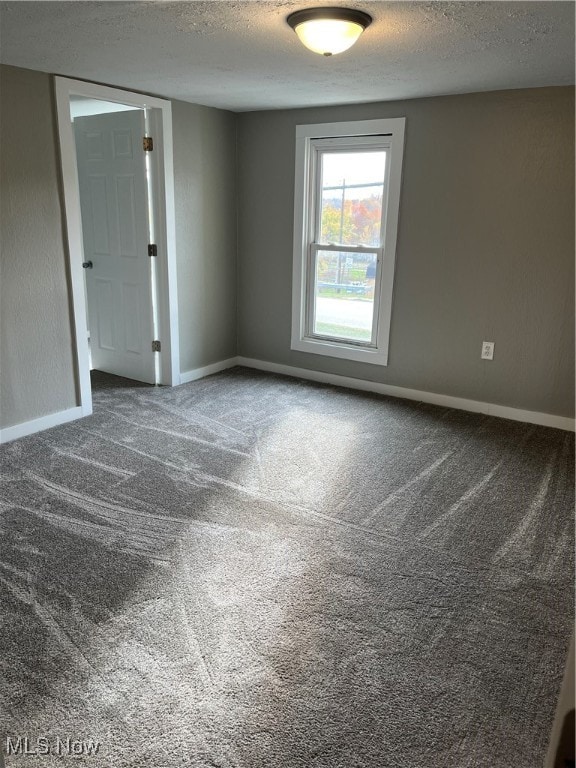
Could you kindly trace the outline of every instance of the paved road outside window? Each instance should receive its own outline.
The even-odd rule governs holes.
[[[327,323],[370,331],[372,327],[373,301],[354,299],[345,299],[318,297],[316,299],[316,321],[322,323]]]

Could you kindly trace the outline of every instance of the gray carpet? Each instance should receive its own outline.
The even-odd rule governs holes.
[[[46,737],[53,754],[34,758],[11,755],[5,765],[116,768],[542,768],[572,622],[574,436],[566,432],[235,369],[176,389],[151,388],[99,375],[94,416],[6,445],[1,449],[0,674],[1,732],[28,737],[31,749]],[[102,742],[97,755],[61,757],[54,753],[56,738]]]

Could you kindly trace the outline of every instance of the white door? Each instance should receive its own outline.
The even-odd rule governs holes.
[[[155,383],[155,362],[152,347],[153,336],[152,273],[148,252],[149,232],[145,153],[143,148],[144,110],[133,110],[78,118],[74,121],[81,207],[88,311],[92,368],[149,383]]]

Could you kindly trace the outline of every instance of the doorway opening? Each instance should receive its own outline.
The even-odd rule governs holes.
[[[108,87],[56,77],[56,93],[74,316],[79,398],[83,416],[92,412],[91,369],[149,384],[174,385],[180,383],[177,322],[171,109],[170,102]]]

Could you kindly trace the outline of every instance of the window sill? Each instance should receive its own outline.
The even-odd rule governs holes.
[[[318,355],[332,357],[354,361],[385,366],[387,365],[388,349],[376,348],[360,347],[356,345],[348,345],[342,342],[331,342],[324,339],[308,338],[292,339],[291,348],[292,350],[310,353]]]

